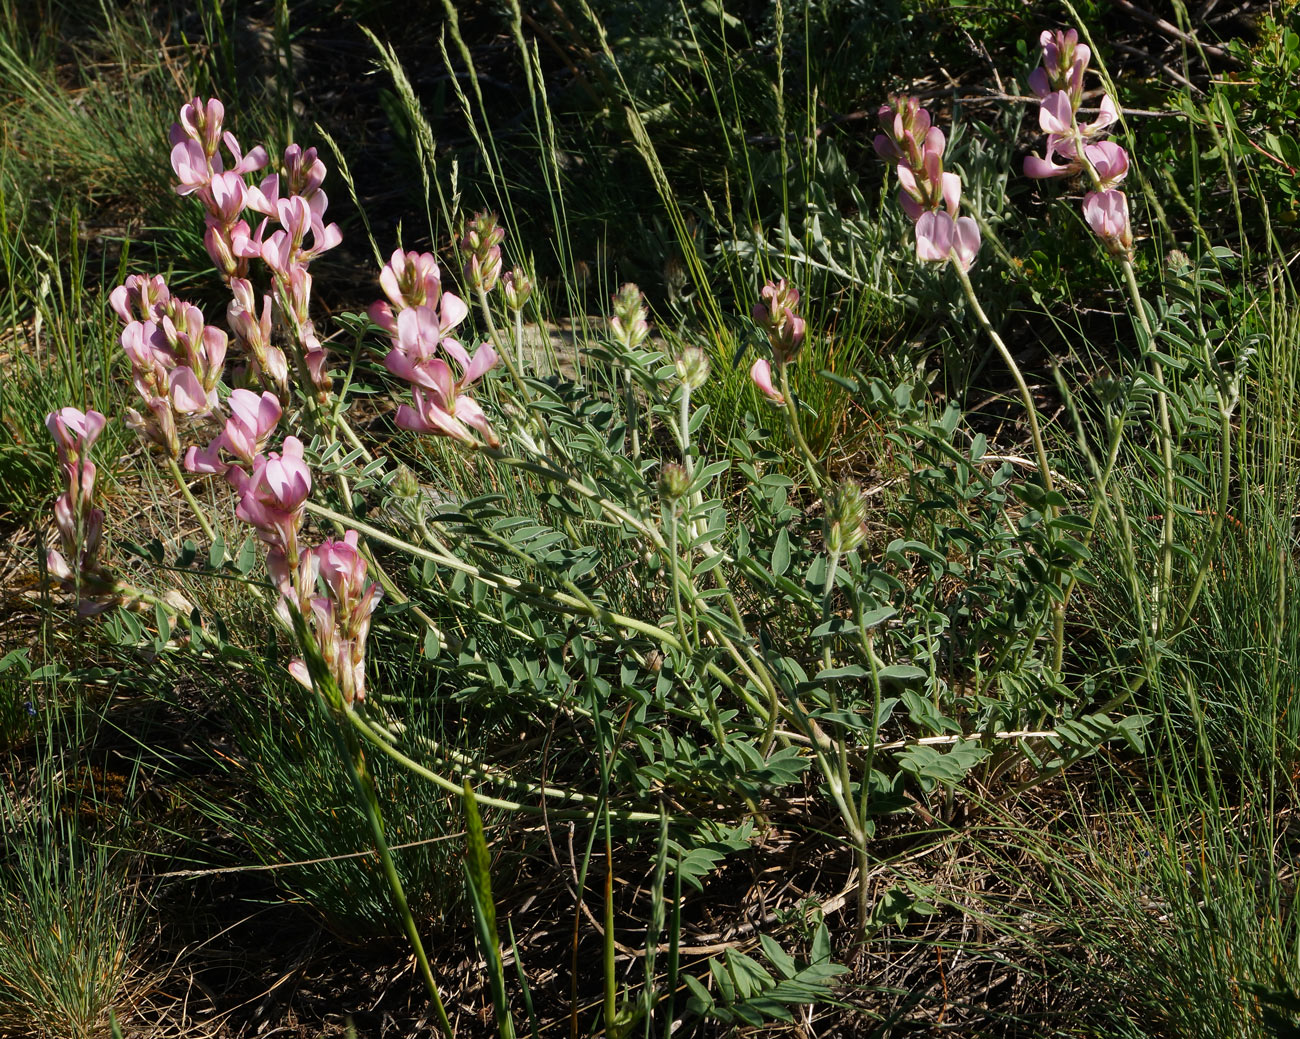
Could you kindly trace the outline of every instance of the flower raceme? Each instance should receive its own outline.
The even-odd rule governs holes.
[[[257,185],[246,182],[245,175],[268,166],[269,158],[261,146],[244,155],[234,137],[221,129],[225,111],[217,98],[203,102],[196,98],[181,110],[180,121],[171,128],[173,169],[179,181],[174,190],[183,195],[195,195],[205,207],[205,247],[235,297],[227,313],[236,337],[250,359],[250,369],[265,387],[281,394],[287,391],[289,366],[283,351],[269,343],[273,309],[278,306],[300,355],[301,367],[325,402],[331,388],[326,362],[327,354],[309,316],[311,281],[306,269],[313,259],[338,245],[343,235],[337,225],[323,220],[329,199],[321,187],[328,171],[315,150],[291,143],[284,151],[280,169],[270,173]],[[272,291],[259,314],[247,276],[250,260],[265,262],[272,272]],[[254,233],[243,215],[245,210],[263,217]],[[223,144],[235,162],[227,169],[219,146]],[[280,226],[268,235],[270,221]]]
[[[344,705],[349,707],[365,698],[365,646],[371,618],[381,594],[377,584],[367,581],[367,564],[359,549],[357,532],[349,530],[342,539],[326,541],[308,553],[309,564],[303,571],[313,575],[311,582],[302,581],[305,592],[317,586],[316,576],[328,595],[309,597],[310,616],[320,652],[343,696]],[[311,689],[311,680],[304,662],[300,658],[290,663],[289,670],[300,683]]]
[[[959,216],[962,183],[956,174],[944,171],[942,157],[946,147],[946,138],[916,98],[903,96],[881,106],[878,115],[884,131],[874,139],[874,148],[881,157],[895,166],[900,186],[898,201],[914,224],[918,259],[940,263],[954,258],[965,271],[970,268],[980,247],[979,227],[972,218]]]
[[[497,364],[499,356],[490,344],[482,344],[472,357],[459,342],[451,338],[435,339],[437,323],[429,308],[417,307],[402,312],[398,317],[399,330],[392,349],[384,360],[389,371],[412,384],[414,408],[402,404],[394,417],[398,426],[409,430],[450,436],[472,446],[476,443],[467,426],[478,430],[490,446],[499,446],[499,441],[478,404],[466,394],[467,387]],[[447,361],[434,354],[435,347],[453,359],[461,369],[461,377],[455,378]]]
[[[404,252],[398,248],[380,271],[380,285],[388,299],[375,302],[369,309],[371,319],[391,335],[397,335],[397,314],[408,308],[423,306],[436,314],[439,339],[450,334],[468,315],[468,306],[457,296],[441,289],[441,272],[434,256],[429,253]]]
[[[1121,257],[1132,254],[1132,236],[1126,195],[1116,187],[1125,179],[1129,166],[1129,155],[1117,142],[1096,140],[1119,120],[1119,108],[1109,95],[1103,95],[1096,118],[1086,124],[1079,121],[1079,110],[1091,51],[1086,45],[1079,43],[1076,29],[1045,31],[1040,35],[1043,62],[1029,77],[1029,86],[1040,99],[1039,124],[1046,137],[1044,156],[1028,155],[1024,163],[1024,175],[1038,180],[1086,173],[1093,189],[1084,197],[1083,210],[1086,221],[1110,254]]]
[[[106,425],[106,416],[94,410],[83,412],[75,408],[67,407],[47,415],[46,424],[54,441],[64,479],[64,492],[56,499],[54,511],[61,549],[51,549],[47,555],[47,567],[66,590],[80,592],[79,613],[84,616],[107,610],[117,599],[112,593],[116,582],[101,568],[98,558],[102,535],[103,512],[94,506],[95,465],[90,458],[90,449]]]
[[[477,444],[469,428],[477,429],[488,444],[495,447],[500,443],[478,404],[466,392],[469,386],[498,363],[498,355],[490,344],[482,344],[472,357],[460,343],[448,334],[465,318],[469,309],[459,297],[441,290],[439,269],[431,254],[403,253],[398,249],[381,272],[380,280],[388,299],[371,305],[370,316],[390,334],[391,349],[383,360],[389,371],[411,384],[414,406],[401,405],[394,418],[398,426],[409,430],[450,436],[469,445]],[[455,361],[462,373],[457,379],[445,357]]]
[[[783,278],[777,281],[768,280],[760,291],[760,300],[753,308],[752,315],[756,323],[766,332],[773,357],[779,368],[793,359],[802,345],[806,331],[805,321],[796,311],[800,298],[800,292]],[[771,362],[766,358],[758,358],[750,368],[750,377],[759,390],[776,405],[785,405],[785,397],[773,386]]]
[[[171,295],[160,275],[147,279],[133,275],[110,295],[110,304],[126,325],[119,339],[132,367],[133,381],[147,408],[147,415],[128,408],[128,424],[148,442],[158,445],[173,458],[180,456],[178,428],[185,418],[208,416],[218,405],[216,388],[223,370],[229,339],[220,329],[206,324],[200,309]]]

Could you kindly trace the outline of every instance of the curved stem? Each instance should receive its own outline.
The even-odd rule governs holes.
[[[194,514],[197,521],[210,543],[215,543],[217,534],[201,510],[199,504],[190,490],[175,457],[169,454],[167,459],[172,474],[181,492]]]
[[[433,976],[430,963],[393,860],[384,832],[376,788],[355,733],[336,724],[341,753],[346,761],[365,815],[370,826],[375,847],[381,859],[382,868],[413,949],[422,978],[433,1002],[440,1029],[450,1039],[455,1034],[442,1001],[437,983]]]
[[[787,372],[788,363],[784,360],[779,360],[777,366],[780,390],[784,400],[784,405],[791,434],[801,455],[803,463],[816,490],[822,491],[823,481],[818,471],[818,461],[814,456],[805,439],[798,419],[796,402],[790,388]]]
[[[1144,347],[1151,355],[1152,374],[1157,386],[1157,394],[1164,497],[1160,577],[1157,587],[1157,602],[1156,621],[1158,633],[1165,628],[1164,620],[1169,606],[1168,600],[1172,593],[1175,485],[1174,481],[1173,440],[1163,368],[1156,355],[1153,333],[1137,281],[1131,257],[1125,256],[1122,261],[1126,284],[1145,339]]]
[[[1040,476],[1046,494],[1053,495],[1055,488],[1033,397],[1018,365],[1006,344],[995,329],[981,305],[966,271],[955,256],[949,266],[956,271],[967,301],[978,322],[1001,356],[1019,390],[1029,426]],[[1065,611],[1063,602],[1054,601],[1050,608],[1052,613],[1054,638],[1054,658],[1059,660],[1063,656]],[[1050,532],[1050,525],[1056,514],[1055,506],[1049,502],[1044,506],[1044,515]]]

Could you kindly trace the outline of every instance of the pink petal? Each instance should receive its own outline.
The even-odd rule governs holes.
[[[476,352],[470,364],[463,369],[464,373],[460,381],[462,386],[472,383],[478,379],[497,364],[499,358],[494,348],[489,343],[483,343]]]
[[[917,256],[919,260],[942,262],[948,259],[952,248],[954,233],[954,221],[948,213],[940,211],[930,211],[923,214],[917,222],[916,227]]]
[[[785,400],[782,394],[773,386],[770,362],[764,358],[760,358],[751,366],[750,375],[752,380],[762,393],[775,403],[784,405]]]
[[[1071,134],[1073,125],[1074,111],[1069,95],[1064,91],[1056,91],[1041,103],[1039,117],[1040,127],[1044,133]]]
[[[439,319],[440,333],[444,335],[462,322],[468,314],[468,306],[461,298],[451,293],[443,293],[440,298],[439,313]]]
[[[974,219],[968,216],[959,218],[956,222],[956,237],[955,246],[959,262],[964,270],[969,270],[974,261],[981,244],[981,237],[978,225]]]
[[[959,209],[962,187],[960,178],[956,173],[946,172],[942,176],[942,190],[944,201],[949,213],[955,217]]]
[[[211,410],[208,397],[193,370],[187,367],[178,367],[171,373],[169,390],[172,403],[176,411],[185,414],[202,414]]]

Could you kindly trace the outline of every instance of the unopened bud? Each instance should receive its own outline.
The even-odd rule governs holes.
[[[421,488],[415,475],[405,464],[399,464],[394,478],[390,486],[393,494],[400,499],[412,499],[420,496]]]
[[[671,501],[676,501],[685,495],[690,485],[690,477],[684,466],[678,463],[672,462],[664,464],[659,479],[659,491],[661,496]]]
[[[614,315],[610,322],[610,328],[615,340],[629,350],[637,348],[648,336],[648,326],[643,294],[635,284],[626,283],[612,299]]]
[[[534,288],[534,284],[526,272],[520,268],[516,268],[510,272],[502,276],[500,283],[507,307],[513,311],[521,311],[531,296]]]
[[[465,276],[472,286],[485,292],[492,292],[501,276],[501,256],[500,245],[505,235],[504,229],[499,226],[496,214],[483,210],[474,216],[466,226],[465,232],[460,244],[462,252],[466,255]]]
[[[705,352],[697,347],[688,347],[675,360],[676,371],[679,379],[688,391],[693,391],[703,385],[707,379],[710,367],[709,360]]]
[[[866,500],[859,484],[851,480],[842,480],[832,489],[826,504],[825,531],[826,544],[830,551],[842,554],[853,551],[865,541]]]

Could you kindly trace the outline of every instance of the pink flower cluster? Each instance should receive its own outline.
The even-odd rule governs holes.
[[[207,209],[205,243],[217,269],[230,284],[234,298],[228,308],[228,319],[236,340],[250,360],[251,373],[267,387],[283,394],[288,388],[288,364],[283,350],[271,343],[273,305],[278,305],[279,313],[302,354],[302,363],[323,401],[331,385],[325,367],[327,353],[309,316],[312,280],[307,268],[312,259],[339,244],[342,236],[337,224],[323,223],[329,199],[321,187],[327,172],[315,149],[290,144],[283,154],[282,171],[269,174],[256,186],[245,183],[244,174],[264,168],[270,160],[260,145],[244,156],[232,134],[222,131],[224,108],[216,98],[205,103],[196,98],[180,110],[180,121],[171,128],[172,166],[179,180],[174,190],[183,195],[195,194]],[[263,260],[272,272],[272,294],[264,298],[259,312],[252,284],[247,280],[248,262],[253,259]],[[254,233],[242,215],[246,209],[263,217]],[[235,161],[231,168],[225,169],[219,146],[222,141]],[[270,220],[278,221],[279,228],[267,236]]]
[[[773,357],[778,366],[783,366],[797,354],[805,337],[806,327],[803,319],[796,311],[801,294],[783,278],[775,282],[768,280],[760,291],[760,301],[753,308],[752,315],[755,321],[767,334]],[[759,358],[750,368],[751,379],[763,394],[776,404],[785,404],[784,396],[773,386],[771,364],[767,358]]]
[[[175,189],[179,195],[196,195],[207,210],[204,241],[210,256],[223,277],[244,276],[248,259],[258,255],[257,244],[251,241],[248,223],[239,217],[247,202],[244,174],[262,169],[269,162],[266,150],[258,145],[245,156],[234,134],[223,130],[224,107],[215,97],[204,103],[197,97],[181,108],[178,122],[170,129],[171,165],[178,179]],[[223,142],[234,163],[227,170],[221,152]]]
[[[359,551],[357,531],[347,531],[342,540],[327,540],[303,556],[298,585],[306,600],[304,615],[310,618],[319,650],[348,707],[365,699],[365,648],[371,617],[382,593],[374,582],[367,583],[367,563]],[[311,679],[303,659],[296,659],[289,664],[290,673],[308,689],[312,688]],[[312,595],[318,584],[323,584],[326,595]]]
[[[54,512],[62,550],[52,549],[47,554],[47,566],[65,590],[79,593],[79,612],[83,617],[104,611],[118,601],[114,591],[116,583],[101,566],[98,559],[104,517],[102,511],[94,506],[95,464],[89,459],[90,449],[106,425],[106,417],[93,409],[84,413],[72,406],[47,415],[46,424],[54,440],[64,478],[65,490],[56,500]]]
[[[128,424],[148,442],[158,445],[172,458],[180,457],[178,426],[185,420],[209,415],[218,405],[216,387],[222,373],[229,340],[224,332],[206,324],[199,308],[172,296],[160,274],[149,278],[133,274],[110,295],[110,303],[125,325],[120,341],[131,365],[133,382],[146,406],[146,414],[128,408]]]
[[[358,550],[357,532],[349,530],[342,541],[328,540],[313,549],[301,549],[301,527],[313,480],[299,438],[286,436],[280,452],[265,453],[265,445],[280,416],[280,402],[268,391],[259,398],[249,390],[237,389],[230,396],[231,415],[223,431],[202,454],[192,447],[186,458],[187,468],[202,472],[223,472],[239,494],[236,516],[253,527],[267,547],[266,567],[281,594],[277,610],[287,625],[292,626],[287,604],[295,603],[312,628],[320,650],[349,707],[365,695],[364,657],[370,619],[379,596],[377,585],[366,583],[367,565]],[[294,677],[311,689],[311,680],[300,658],[288,666]],[[234,456],[237,462],[224,466],[219,457],[223,452]],[[318,579],[324,583],[328,596],[316,595]]]
[[[918,259],[943,263],[953,257],[967,271],[972,265],[981,243],[979,227],[971,217],[959,217],[961,182],[958,175],[943,170],[943,156],[947,139],[915,97],[902,96],[880,107],[878,114],[884,132],[874,138],[875,151],[885,160],[894,164],[900,185],[898,201],[914,224]]]
[[[1103,95],[1095,120],[1081,124],[1078,115],[1084,87],[1084,78],[1091,56],[1090,48],[1079,42],[1077,30],[1044,31],[1040,37],[1044,61],[1029,77],[1029,86],[1040,99],[1039,124],[1047,138],[1044,156],[1029,155],[1023,164],[1026,177],[1044,179],[1086,173],[1094,188],[1084,197],[1083,212],[1088,224],[1112,254],[1122,256],[1132,253],[1132,237],[1126,196],[1117,187],[1128,173],[1129,159],[1125,150],[1115,142],[1099,139],[1119,118],[1119,109],[1110,95]]]
[[[440,270],[433,255],[397,250],[380,272],[380,283],[388,299],[375,302],[368,310],[372,319],[390,335],[391,348],[384,362],[389,371],[412,384],[414,406],[400,405],[395,420],[401,428],[449,436],[473,446],[476,442],[468,427],[476,429],[491,447],[500,444],[480,406],[466,393],[469,386],[498,363],[497,352],[484,342],[472,356],[451,334],[469,313],[466,304],[456,295],[442,291]],[[442,353],[456,362],[461,374],[456,376]]]

